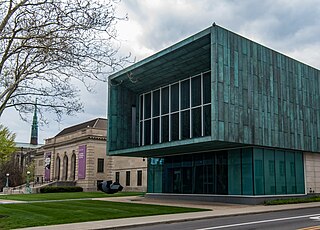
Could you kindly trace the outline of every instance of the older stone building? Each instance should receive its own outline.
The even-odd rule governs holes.
[[[61,184],[73,183],[84,188],[84,191],[96,191],[98,183],[104,180],[118,180],[124,186],[124,190],[129,191],[146,191],[146,163],[142,158],[114,157],[107,156],[106,151],[107,129],[107,120],[102,118],[98,118],[93,120],[69,127],[64,129],[54,137],[45,140],[45,145],[39,149],[35,157],[35,180],[44,182],[57,181]],[[125,174],[125,179],[121,176]]]

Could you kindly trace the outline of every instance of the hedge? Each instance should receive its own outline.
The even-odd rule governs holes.
[[[40,193],[51,193],[68,192],[83,192],[83,188],[78,186],[72,186],[74,187],[68,186],[54,186],[56,187],[52,186],[53,187],[49,186],[45,186],[47,187],[40,188]]]
[[[304,203],[315,202],[320,202],[320,196],[313,196],[309,197],[295,198],[281,199],[265,201],[264,204],[267,205],[273,205],[290,204]]]

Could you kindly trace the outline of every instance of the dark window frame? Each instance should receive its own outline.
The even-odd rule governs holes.
[[[97,173],[104,173],[104,158],[98,158],[97,163]]]
[[[119,183],[120,183],[120,172],[115,172],[115,181]]]
[[[142,170],[137,170],[137,186],[142,186]]]
[[[126,171],[126,186],[130,186],[131,182],[130,184],[131,180],[130,176],[131,177],[130,175],[132,173],[130,171]]]

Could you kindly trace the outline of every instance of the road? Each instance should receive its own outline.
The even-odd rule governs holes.
[[[209,219],[190,221],[175,223],[161,224],[149,226],[139,227],[125,228],[132,230],[201,230],[207,230],[224,229],[228,230],[232,229],[243,230],[251,230],[255,229],[264,230],[270,229],[275,230],[279,229],[284,230],[301,229],[305,230],[320,229],[320,208],[310,208],[308,209],[300,209],[265,213],[257,214],[252,214],[235,216],[225,217],[218,217]]]

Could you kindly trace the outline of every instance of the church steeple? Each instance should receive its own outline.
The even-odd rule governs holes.
[[[38,143],[38,127],[37,110],[37,98],[35,102],[35,107],[34,111],[33,120],[31,131],[31,135],[30,144],[37,145]]]

